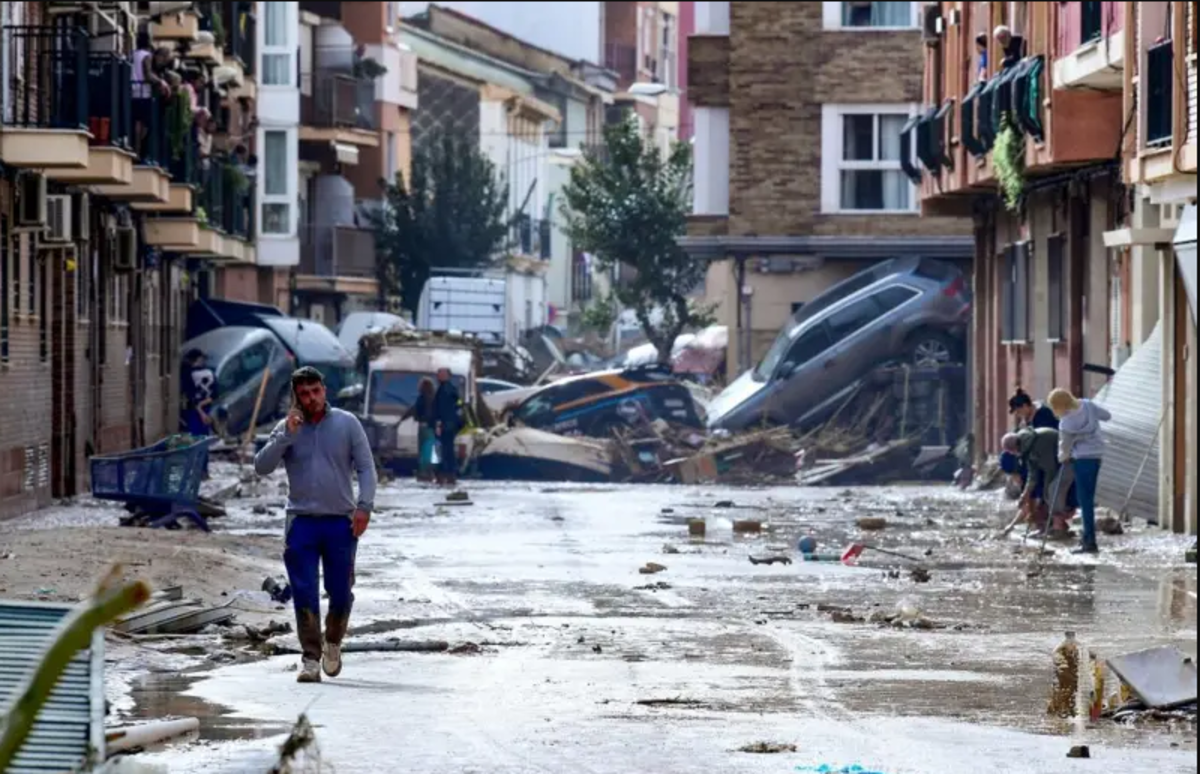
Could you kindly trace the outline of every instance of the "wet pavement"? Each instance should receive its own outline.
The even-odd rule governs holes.
[[[306,711],[315,725],[322,761],[338,772],[498,773],[783,772],[806,766],[859,764],[880,772],[1057,772],[1105,766],[1113,770],[1195,771],[1196,726],[1098,724],[1082,731],[1045,718],[1053,649],[1068,629],[1103,657],[1164,643],[1196,652],[1196,573],[1182,562],[1182,539],[1147,531],[1109,540],[1101,559],[1055,556],[1038,578],[1027,578],[1031,559],[991,536],[1005,521],[995,494],[966,494],[942,488],[732,490],[715,488],[471,485],[472,506],[437,507],[444,492],[405,484],[384,488],[370,532],[360,546],[353,642],[436,640],[481,646],[477,654],[348,653],[343,676],[314,687],[295,684],[295,656],[226,666],[201,674],[167,673],[132,681],[125,708],[133,716],[194,715],[202,718],[201,739],[143,756],[176,772],[264,772],[273,761],[281,730]],[[830,562],[754,565],[747,560],[783,548],[795,561],[797,537],[811,533],[835,557],[852,538],[917,555],[933,573],[930,583],[913,583],[903,561],[867,552],[859,569]],[[846,608],[860,618],[902,610],[947,626],[934,631],[832,621],[829,608]],[[282,510],[255,516],[247,500],[222,523],[225,530],[280,534]],[[736,750],[759,741],[795,744],[796,752],[754,755]],[[887,530],[860,535],[853,523],[862,516],[884,516]],[[761,536],[734,535],[733,521],[759,519],[767,526]],[[1092,745],[1093,761],[1067,761],[1067,749],[1080,742]],[[706,540],[688,540],[688,518],[706,519]],[[667,566],[660,574],[639,574],[646,561]],[[261,504],[276,505],[280,496],[268,486]]]

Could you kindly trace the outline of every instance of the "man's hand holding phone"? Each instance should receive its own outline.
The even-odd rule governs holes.
[[[299,408],[292,408],[289,412],[286,419],[286,430],[289,435],[294,435],[303,424],[305,420],[303,413]]]

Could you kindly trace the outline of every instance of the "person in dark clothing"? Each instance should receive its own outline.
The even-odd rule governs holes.
[[[994,31],[993,36],[1003,55],[1001,62],[1001,70],[1005,71],[1019,64],[1024,55],[1025,42],[1023,36],[1013,34],[1012,30],[1006,25],[1000,25]]]
[[[1058,430],[1059,422],[1049,407],[1036,405],[1031,397],[1022,389],[1018,387],[1008,402],[1010,413],[1017,421],[1017,429],[1027,428],[1034,429],[1048,428]],[[1017,455],[1002,451],[1000,463],[1002,470],[1006,473],[1019,479],[1020,489],[1024,490],[1028,481],[1028,470]]]
[[[401,421],[412,419],[418,423],[418,459],[417,480],[426,481],[431,480],[432,454],[433,450],[438,441],[435,434],[436,419],[434,412],[435,387],[432,379],[424,378],[419,383],[417,399],[402,417]]]
[[[207,365],[204,353],[197,349],[191,349],[185,356],[185,367],[182,374],[181,393],[185,404],[182,419],[183,429],[191,436],[206,437],[212,434],[213,417],[210,412],[217,397],[217,381],[214,371]],[[208,479],[208,466],[206,458],[203,474],[204,479]]]
[[[441,458],[437,478],[438,483],[455,484],[457,480],[458,465],[455,450],[455,440],[461,425],[460,417],[461,403],[459,394],[451,379],[450,371],[444,367],[437,371],[438,386],[434,398],[435,431],[440,445]]]

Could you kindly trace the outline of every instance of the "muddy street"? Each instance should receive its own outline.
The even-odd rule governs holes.
[[[304,711],[315,725],[321,760],[338,772],[739,772],[782,772],[828,764],[884,772],[1057,772],[1097,765],[1065,759],[1070,745],[1087,742],[1105,767],[1166,772],[1195,771],[1195,727],[1144,723],[1124,728],[1105,720],[1083,731],[1045,717],[1053,650],[1068,628],[1103,657],[1165,643],[1196,653],[1195,572],[1169,570],[1181,556],[1175,539],[1150,531],[1113,538],[1100,559],[1054,558],[1040,578],[1027,578],[1030,559],[990,536],[1003,521],[995,495],[965,494],[943,488],[726,490],[710,487],[471,486],[472,505],[438,506],[445,492],[403,484],[383,489],[371,530],[359,548],[355,613],[349,642],[358,648],[390,640],[447,642],[451,650],[442,653],[348,652],[343,676],[315,686],[295,684],[295,655],[234,664],[199,674],[133,679],[123,710],[136,717],[188,714],[202,717],[201,738],[142,756],[181,772],[243,772],[267,770],[285,728]],[[835,558],[853,538],[920,556],[932,577],[914,582],[905,561],[867,551],[860,567],[798,560],[796,540],[809,533]],[[224,524],[226,532],[279,535],[283,520],[277,497],[239,503]],[[886,530],[860,534],[854,523],[862,517],[886,518]],[[739,751],[760,742],[796,747],[773,755]],[[705,538],[689,540],[687,520],[705,519]],[[794,563],[754,564],[747,558],[786,554]],[[883,622],[898,614],[925,624],[899,627]],[[741,532],[744,519],[762,522],[762,534]],[[666,569],[643,574],[647,562]]]

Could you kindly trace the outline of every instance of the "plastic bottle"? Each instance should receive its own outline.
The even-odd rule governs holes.
[[[1075,632],[1067,631],[1063,642],[1054,651],[1054,665],[1055,673],[1051,696],[1047,710],[1049,715],[1065,718],[1075,715],[1079,682],[1079,649]]]
[[[1106,678],[1104,662],[1098,658],[1094,652],[1090,652],[1092,672],[1092,684],[1089,717],[1094,722],[1100,719],[1104,711]]]

